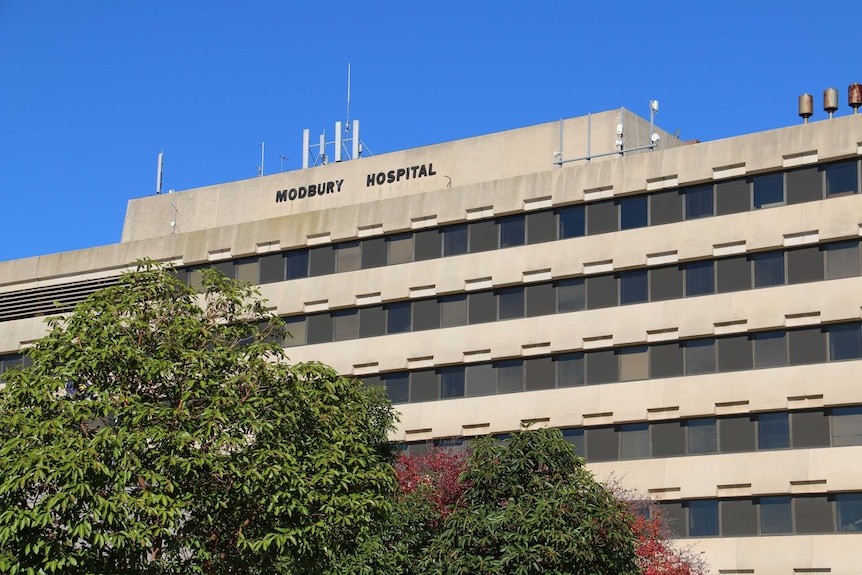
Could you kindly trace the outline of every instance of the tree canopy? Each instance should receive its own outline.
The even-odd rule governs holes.
[[[325,571],[334,559],[363,544],[390,509],[396,481],[387,457],[386,436],[394,418],[390,407],[360,386],[318,363],[288,365],[282,348],[283,323],[268,311],[252,286],[238,285],[214,272],[205,272],[201,293],[186,287],[164,267],[143,261],[137,270],[124,275],[116,286],[97,292],[69,314],[49,319],[50,332],[29,350],[32,366],[6,374],[6,386],[0,393],[0,572],[35,573],[317,573]]]

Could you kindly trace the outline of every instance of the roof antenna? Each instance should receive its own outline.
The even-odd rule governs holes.
[[[162,149],[158,156],[157,174],[156,191],[156,195],[161,194],[162,186],[163,161],[164,153]]]

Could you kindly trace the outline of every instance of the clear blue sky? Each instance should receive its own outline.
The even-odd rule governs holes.
[[[862,80],[862,51],[859,46],[862,5],[852,2],[827,3],[784,1],[663,2],[499,1],[380,1],[360,2],[177,0],[0,0],[0,261],[118,242],[128,199],[154,193],[157,154],[165,150],[164,189],[184,189],[255,176],[260,160],[259,142],[266,142],[265,172],[279,171],[279,154],[289,157],[284,170],[300,168],[302,128],[332,134],[334,121],[345,119],[347,63],[352,62],[351,117],[361,119],[362,138],[375,154],[623,107],[647,116],[649,99],[661,101],[657,125],[686,139],[708,140],[795,124],[797,96],[805,91],[815,95],[815,120],[823,120],[822,91],[829,86],[839,88],[842,115],[850,113],[846,105],[847,85]]]

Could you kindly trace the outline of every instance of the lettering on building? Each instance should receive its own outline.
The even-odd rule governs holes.
[[[431,162],[426,165],[425,164],[389,170],[388,172],[382,172],[367,174],[366,179],[366,186],[371,187],[377,185],[382,185],[388,183],[394,183],[406,180],[419,178],[436,175]]]
[[[330,181],[282,190],[276,191],[276,202],[291,201],[340,192],[344,179],[339,180]]]

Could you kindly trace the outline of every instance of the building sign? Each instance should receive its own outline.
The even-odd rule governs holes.
[[[424,164],[399,168],[387,171],[366,174],[366,187],[370,187],[399,182],[405,180],[415,179],[437,175],[432,163]],[[344,179],[328,181],[276,191],[276,203],[297,200],[341,192]]]
[[[393,183],[401,181],[402,179],[407,180],[436,175],[436,173],[433,169],[433,164],[426,164],[401,168],[385,172],[372,173],[366,176],[366,186],[371,187],[375,185],[382,185],[386,183]]]

